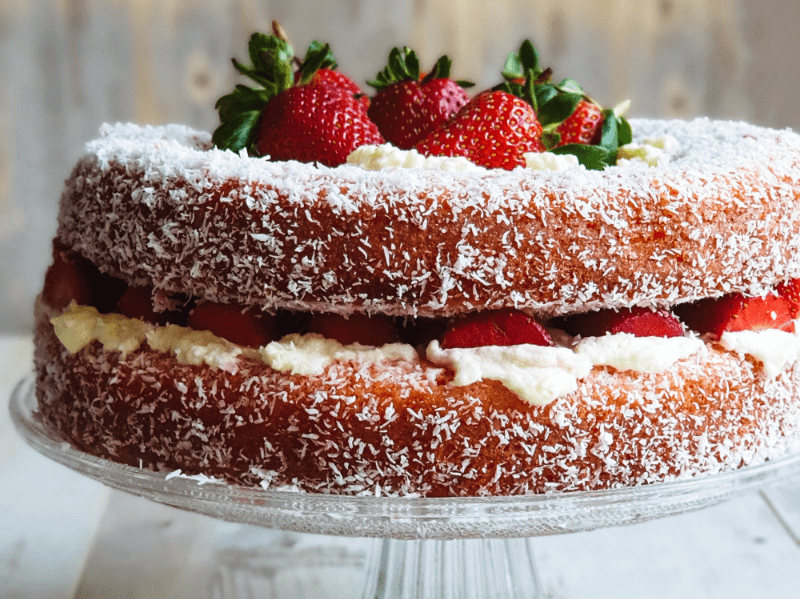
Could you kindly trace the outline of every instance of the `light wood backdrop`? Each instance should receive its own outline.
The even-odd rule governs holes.
[[[800,128],[800,87],[795,66],[800,50],[795,31],[800,23],[800,3],[795,0],[641,0],[637,1],[525,0],[106,0],[0,0],[0,325],[0,330],[25,331],[32,325],[31,306],[47,265],[61,187],[83,146],[106,120],[156,124],[178,122],[210,131],[218,124],[213,102],[236,82],[229,58],[246,59],[246,41],[253,30],[267,31],[272,18],[282,22],[299,52],[313,39],[330,42],[343,70],[362,83],[381,69],[392,45],[414,46],[426,66],[446,52],[454,59],[454,74],[484,87],[496,83],[505,55],[528,36],[558,77],[572,76],[605,106],[632,98],[632,116],[689,117],[698,115],[747,120],[763,125]]]

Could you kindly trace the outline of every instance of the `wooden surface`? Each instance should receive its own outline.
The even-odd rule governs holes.
[[[330,42],[343,70],[362,83],[380,70],[392,46],[407,44],[417,49],[425,65],[447,52],[454,60],[454,75],[476,81],[479,89],[496,82],[505,56],[527,36],[535,42],[545,63],[553,66],[557,77],[572,76],[600,101],[609,106],[630,97],[636,116],[689,117],[698,115],[742,119],[776,127],[800,127],[800,79],[795,74],[795,58],[800,52],[800,37],[792,35],[800,19],[800,3],[790,0],[649,0],[645,2],[590,2],[581,0],[357,0],[321,2],[313,0],[0,0],[0,256],[0,330],[23,332],[31,328],[31,303],[41,284],[56,223],[56,208],[62,185],[83,147],[105,121],[133,121],[153,124],[179,122],[210,131],[218,124],[213,102],[235,83],[230,57],[245,59],[246,40],[253,30],[267,30],[271,19],[280,19],[301,52],[312,38]]]
[[[10,426],[6,401],[16,381],[30,370],[31,341],[28,336],[0,335],[0,599],[232,599],[239,597],[274,599],[342,599],[359,596],[371,541],[296,534],[216,521],[206,517],[170,508],[106,488],[43,457],[25,445]],[[796,599],[800,585],[800,475],[772,486],[696,512],[630,526],[532,539],[531,544],[543,594],[550,599],[673,599],[677,597],[720,599]]]

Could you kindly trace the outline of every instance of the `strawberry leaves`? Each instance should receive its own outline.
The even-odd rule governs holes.
[[[372,87],[380,91],[394,84],[405,81],[419,81],[424,84],[434,79],[449,79],[452,66],[452,61],[448,56],[444,55],[439,58],[429,73],[422,78],[419,60],[414,50],[407,47],[400,48],[394,47],[390,52],[387,66],[376,75],[375,79],[366,82]],[[455,82],[463,88],[473,87],[473,82],[459,80]]]
[[[292,48],[287,42],[274,35],[254,33],[249,40],[248,49],[251,65],[246,65],[233,58],[232,62],[237,71],[248,77],[258,84],[261,88],[253,88],[238,84],[231,93],[220,98],[214,106],[219,112],[221,125],[212,134],[212,141],[219,149],[227,149],[237,152],[245,148],[251,155],[258,155],[255,142],[258,121],[268,102],[280,92],[292,86],[293,82],[292,61],[294,57]]]
[[[605,110],[601,111],[602,125],[599,142],[586,143],[589,136],[579,143],[570,143],[574,136],[565,136],[566,123],[577,118],[577,113],[586,102],[592,104],[592,112],[596,119],[599,108],[586,95],[578,83],[571,79],[565,79],[558,83],[551,82],[552,69],[541,69],[538,53],[530,41],[524,40],[517,53],[508,54],[502,73],[505,82],[493,89],[510,93],[527,101],[534,108],[543,130],[541,139],[545,149],[558,154],[573,154],[587,169],[598,170],[615,165],[619,148],[632,140],[630,126],[618,110]],[[571,123],[570,126],[578,128],[580,123]]]

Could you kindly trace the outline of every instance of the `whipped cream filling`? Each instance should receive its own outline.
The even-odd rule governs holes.
[[[534,405],[544,405],[577,389],[579,380],[587,376],[595,366],[609,366],[621,371],[627,370],[650,373],[663,372],[681,360],[707,350],[704,342],[695,335],[668,338],[642,337],[622,333],[574,340],[566,336],[556,336],[559,346],[545,347],[533,345],[499,346],[443,349],[435,339],[426,349],[426,358],[435,365],[446,367],[454,372],[453,385],[465,386],[484,379],[499,381],[525,401]],[[211,333],[174,325],[157,326],[118,314],[101,314],[94,308],[73,303],[60,314],[50,319],[56,335],[69,353],[76,353],[96,339],[107,351],[114,350],[126,354],[136,350],[145,342],[155,351],[172,353],[180,364],[205,365],[235,373],[238,369],[238,357],[243,356],[259,359],[275,370],[307,376],[321,374],[334,362],[351,361],[363,364],[387,361],[419,362],[416,350],[408,344],[396,343],[375,347],[356,344],[348,345],[314,334],[291,334],[257,349],[243,348]],[[800,360],[800,321],[796,321],[795,334],[774,329],[724,333],[718,343],[726,350],[753,357],[762,363],[765,375],[773,379],[785,368]]]
[[[73,301],[61,314],[50,319],[56,335],[69,353],[75,353],[97,339],[107,351],[116,350],[126,354],[136,350],[145,342],[154,350],[173,354],[179,363],[195,365],[203,364],[232,373],[238,372],[238,356],[260,359],[272,368],[293,374],[309,375],[322,374],[327,367],[337,361],[355,361],[361,363],[377,363],[388,360],[418,361],[417,351],[409,345],[398,343],[385,345],[379,348],[357,344],[345,345],[315,334],[300,335],[292,334],[257,349],[241,347],[208,331],[202,331],[176,325],[155,326],[138,319],[129,318],[119,314],[101,314],[93,307],[76,305]]]
[[[464,157],[424,156],[414,149],[401,150],[390,143],[378,145],[364,145],[357,148],[346,159],[347,164],[374,171],[391,168],[406,168],[422,170],[461,171],[486,171],[487,169],[473,163]],[[649,166],[660,166],[666,164],[679,147],[678,139],[670,135],[644,140],[640,143],[632,143],[621,147],[618,152],[618,165],[640,163]],[[580,167],[578,158],[570,154],[555,154],[551,152],[528,152],[523,155],[527,168],[534,170],[559,172]]]
[[[748,355],[760,361],[768,378],[776,378],[784,368],[793,364],[800,360],[800,320],[795,320],[795,332],[788,332],[775,329],[766,329],[758,331],[752,331],[726,332],[721,335],[719,343],[725,349],[743,356]]]
[[[497,380],[525,401],[534,405],[544,405],[577,389],[579,380],[587,376],[594,366],[610,366],[620,370],[656,373],[665,371],[675,363],[705,349],[705,345],[698,337],[640,337],[622,333],[600,337],[590,337],[580,340],[573,350],[567,347],[544,347],[532,345],[500,346],[442,349],[436,340],[428,346],[427,357],[432,363],[448,367],[455,372],[453,383],[457,385],[467,385],[482,379]]]

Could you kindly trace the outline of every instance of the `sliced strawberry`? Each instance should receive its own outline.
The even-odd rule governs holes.
[[[544,346],[554,345],[551,337],[536,319],[518,310],[512,309],[501,309],[473,313],[452,322],[443,335],[441,346],[445,348],[466,348],[486,346],[505,346],[525,344]]]
[[[54,248],[54,261],[46,272],[42,297],[44,302],[48,307],[58,310],[65,308],[73,301],[81,305],[90,305],[91,296],[90,271],[93,266],[80,256],[72,252]]]
[[[738,293],[716,298],[709,298],[674,307],[674,311],[689,328],[702,334],[709,334],[718,339],[723,333],[750,330],[778,329],[790,332],[794,331],[794,323],[792,319],[793,306],[790,301],[775,294],[770,294],[764,297],[749,298]]]
[[[446,56],[442,56],[428,75],[420,74],[418,58],[412,49],[394,47],[390,53],[388,65],[369,84],[378,90],[371,102],[368,112],[369,117],[378,127],[386,141],[402,149],[411,149],[424,137],[446,121],[469,101],[469,97],[462,86],[471,84],[450,79],[451,60]]]
[[[137,318],[153,324],[166,324],[170,321],[169,317],[169,313],[165,312],[158,313],[154,311],[153,304],[153,289],[150,287],[139,286],[137,287],[128,287],[117,301],[115,311],[130,318]]]
[[[256,348],[267,344],[275,339],[275,320],[274,316],[262,313],[256,309],[234,304],[224,304],[206,301],[195,306],[188,316],[187,326],[196,330],[206,330],[233,343],[246,347]]]
[[[600,140],[600,135],[603,118],[602,108],[592,101],[585,99],[580,101],[571,115],[557,126],[556,131],[559,135],[559,140],[555,147],[559,147],[569,144],[597,144]]]
[[[573,336],[592,337],[597,337],[609,334],[626,333],[641,337],[677,337],[685,335],[683,327],[677,318],[665,310],[654,311],[642,306],[617,310],[608,309],[586,313],[573,315],[553,321],[553,326],[562,329]]]
[[[378,347],[398,340],[398,335],[394,320],[386,316],[374,315],[354,314],[348,317],[332,313],[325,313],[313,316],[309,323],[307,332],[319,334],[327,338],[336,340],[344,345],[356,343],[363,345]]]
[[[791,318],[794,319],[800,315],[800,279],[791,279],[776,286],[776,293],[781,297],[788,301],[790,305],[790,310]]]
[[[498,90],[485,92],[472,99],[449,121],[432,132],[416,145],[416,149],[422,154],[428,156],[462,156],[479,165],[489,168],[501,168],[509,170],[525,165],[524,153],[544,151],[541,139],[542,128],[532,107],[528,102],[505,91]]]
[[[421,345],[425,346],[435,339],[441,339],[448,326],[448,321],[444,318],[427,318],[420,317],[405,322],[402,327],[400,333],[401,340],[406,343],[416,347]]]

